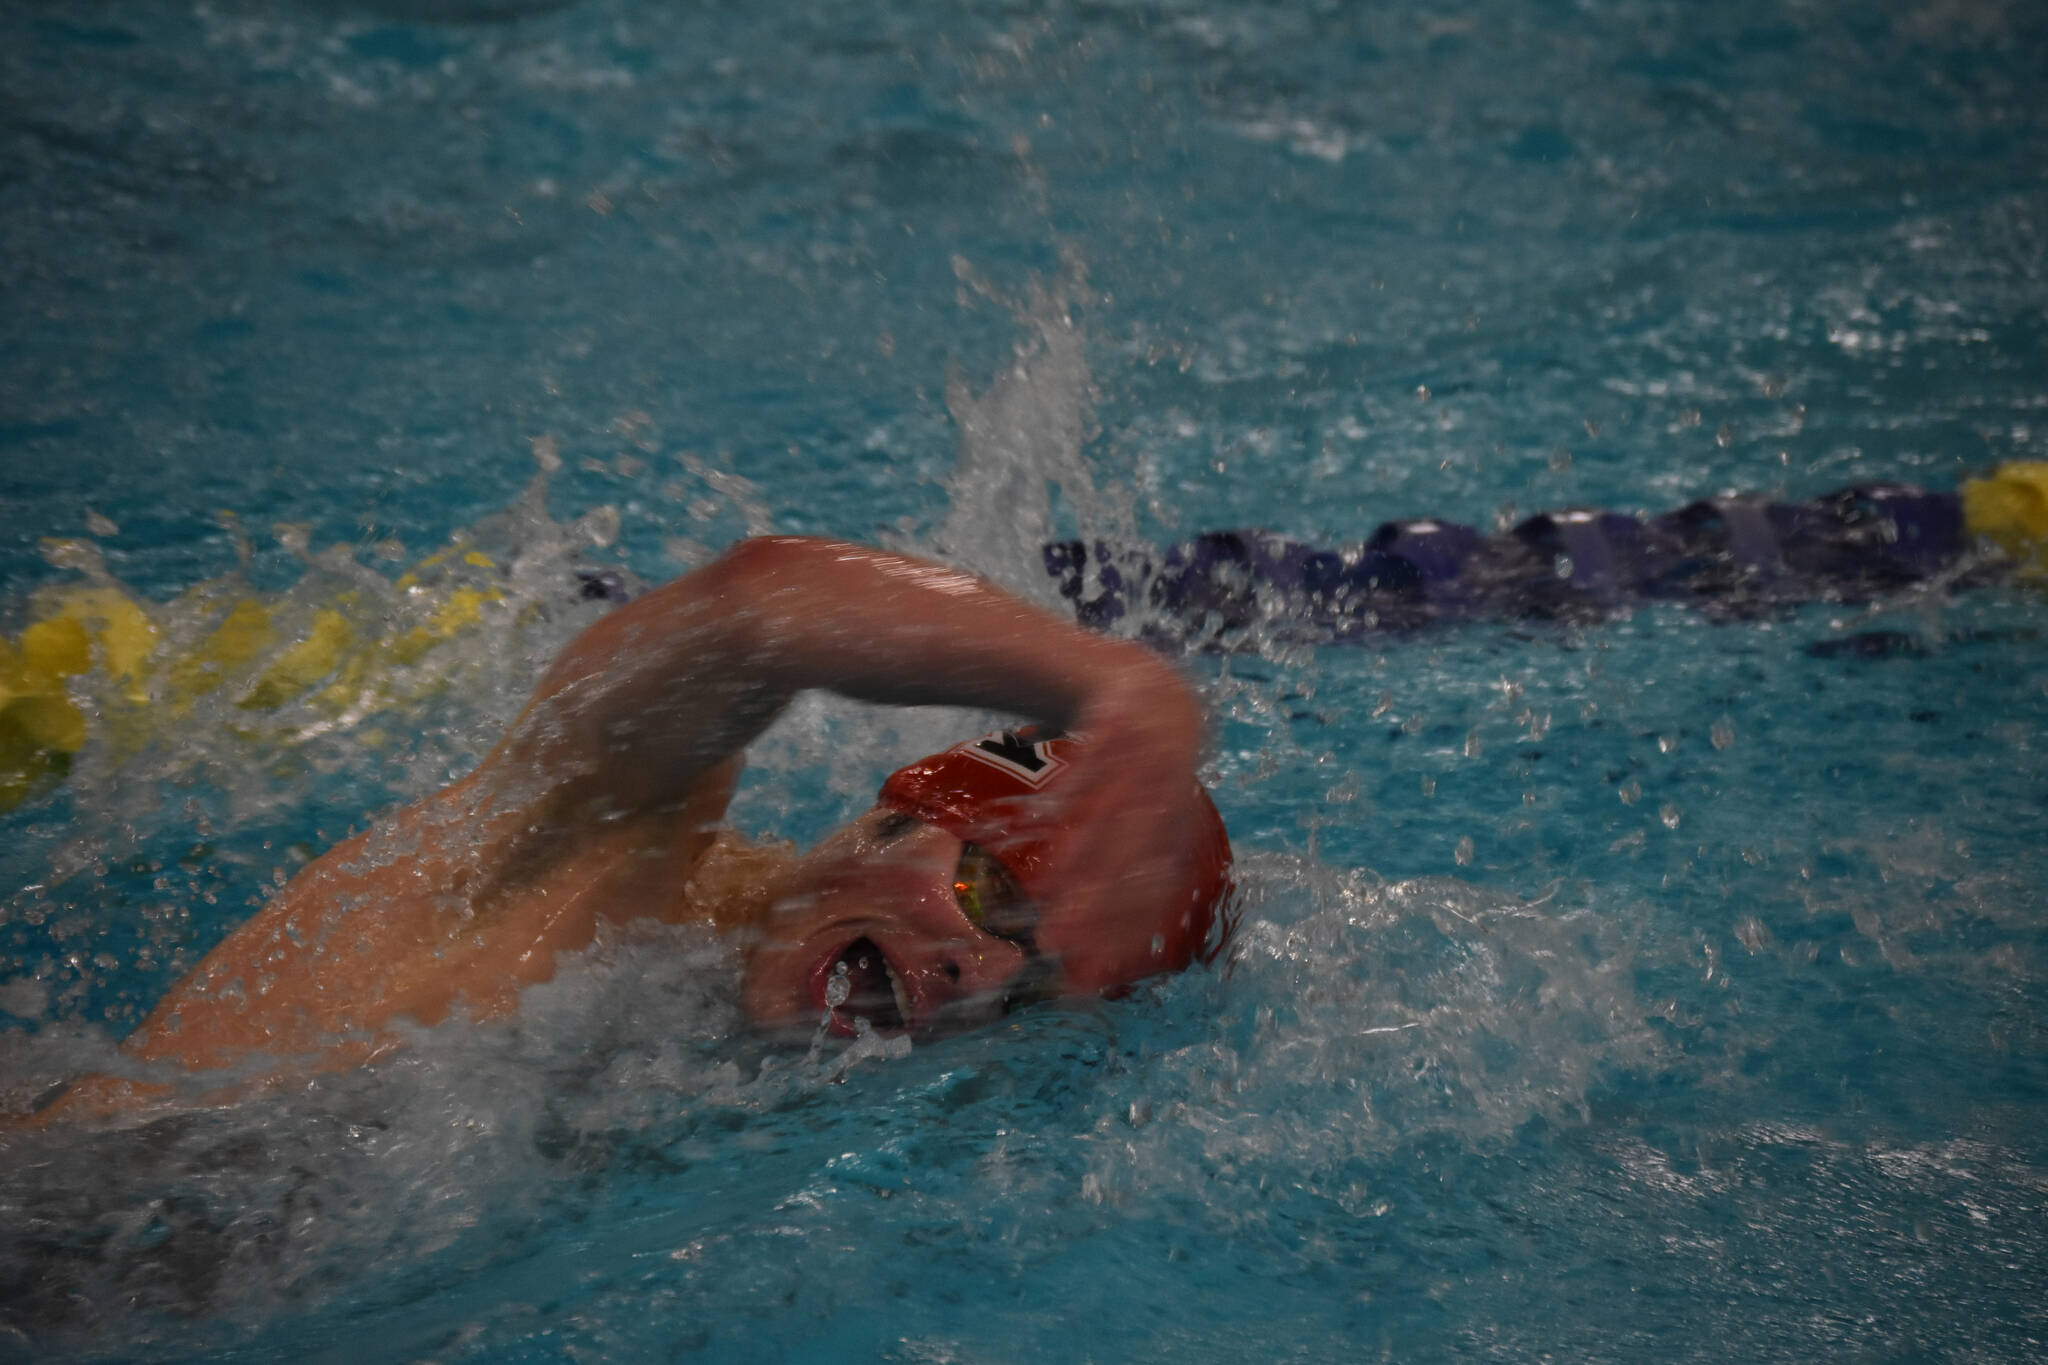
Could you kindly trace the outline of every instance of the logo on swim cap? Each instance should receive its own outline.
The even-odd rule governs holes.
[[[1058,800],[1059,788],[1090,741],[1085,733],[1063,733],[1035,726],[984,735],[907,765],[886,778],[877,801],[979,846],[999,862],[1025,896],[1043,902],[1054,898],[1052,858],[1070,827],[1062,821],[1066,804]],[[1218,911],[1231,892],[1231,850],[1222,821],[1207,793],[1197,784],[1187,871],[1178,892],[1165,900],[1150,971],[1175,971],[1214,954],[1209,941]]]
[[[1041,788],[1066,766],[1066,760],[1054,749],[1057,743],[1086,743],[1085,735],[1068,736],[1056,733],[1039,738],[1035,730],[998,732],[958,747],[958,751],[967,757],[990,765],[1008,773],[1034,790]]]

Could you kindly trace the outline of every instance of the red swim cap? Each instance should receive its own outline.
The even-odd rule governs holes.
[[[977,845],[999,862],[1025,896],[1040,903],[1053,899],[1051,862],[1066,827],[1057,821],[1058,802],[1042,799],[1057,792],[1088,737],[1027,727],[970,740],[899,769],[884,781],[877,802]],[[1193,815],[1195,826],[1187,872],[1180,890],[1164,902],[1149,964],[1151,972],[1178,971],[1196,959],[1214,955],[1209,940],[1215,917],[1231,891],[1231,852],[1225,827],[1208,794],[1197,783]]]

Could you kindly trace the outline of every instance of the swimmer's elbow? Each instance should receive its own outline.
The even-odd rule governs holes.
[[[772,535],[747,537],[726,549],[702,574],[713,578],[716,588],[727,594],[770,593],[806,582],[815,582],[845,568],[847,561],[876,553],[849,543],[814,537]]]

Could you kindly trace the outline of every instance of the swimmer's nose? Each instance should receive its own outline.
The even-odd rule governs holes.
[[[904,979],[921,1027],[946,1021],[965,1022],[961,1008],[987,1004],[992,1016],[1000,1011],[1006,988],[1025,970],[1026,958],[1021,948],[1002,939],[969,931],[969,935],[951,934],[888,942],[883,945]]]
[[[888,892],[890,899],[873,936],[902,978],[920,1026],[934,1022],[938,1013],[959,1014],[956,1007],[987,999],[998,1006],[1009,983],[1024,970],[1027,956],[1020,946],[983,930],[969,919],[955,897],[952,872],[959,858],[960,843],[934,831],[930,846],[916,848],[899,864],[901,879],[885,886],[879,883],[863,888],[869,894]]]
[[[982,941],[950,945],[940,950],[941,970],[957,997],[998,996],[1025,967],[1025,954],[1015,945],[988,935]]]

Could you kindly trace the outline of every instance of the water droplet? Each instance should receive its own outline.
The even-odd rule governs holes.
[[[621,527],[621,514],[618,508],[610,504],[603,504],[586,513],[573,524],[571,530],[581,534],[597,547],[608,547],[617,540]]]
[[[846,964],[843,960],[835,964],[832,975],[826,984],[824,995],[828,1007],[835,1008],[844,1005],[850,995],[851,987]]]
[[[56,568],[91,573],[104,571],[104,560],[98,548],[86,541],[73,538],[44,539],[39,545],[46,563]]]
[[[1668,755],[1674,751],[1679,743],[1676,735],[1658,735],[1657,744],[1660,753]]]
[[[1623,804],[1632,806],[1639,800],[1642,794],[1642,789],[1639,781],[1632,779],[1619,789],[1618,794]]]
[[[85,515],[85,524],[90,534],[99,537],[111,537],[119,534],[119,526],[109,518],[91,509],[87,509]]]
[[[1426,798],[1433,797],[1436,791],[1436,779],[1430,775],[1423,775],[1420,783],[1422,795]]]
[[[1559,554],[1556,559],[1554,565],[1554,572],[1556,577],[1561,580],[1569,580],[1572,575],[1574,566],[1571,556],[1567,554]]]
[[[1464,836],[1458,841],[1454,853],[1455,862],[1460,866],[1469,866],[1473,861],[1475,849],[1474,840],[1469,836]]]
[[[1464,749],[1464,756],[1469,759],[1477,759],[1483,754],[1483,742],[1477,729],[1470,730],[1465,740]]]
[[[1659,816],[1660,820],[1668,829],[1676,830],[1681,822],[1681,814],[1679,810],[1674,804],[1667,803],[1660,808]]]
[[[1716,751],[1728,749],[1734,741],[1734,730],[1731,719],[1724,715],[1713,724],[1710,733],[1710,740]]]

